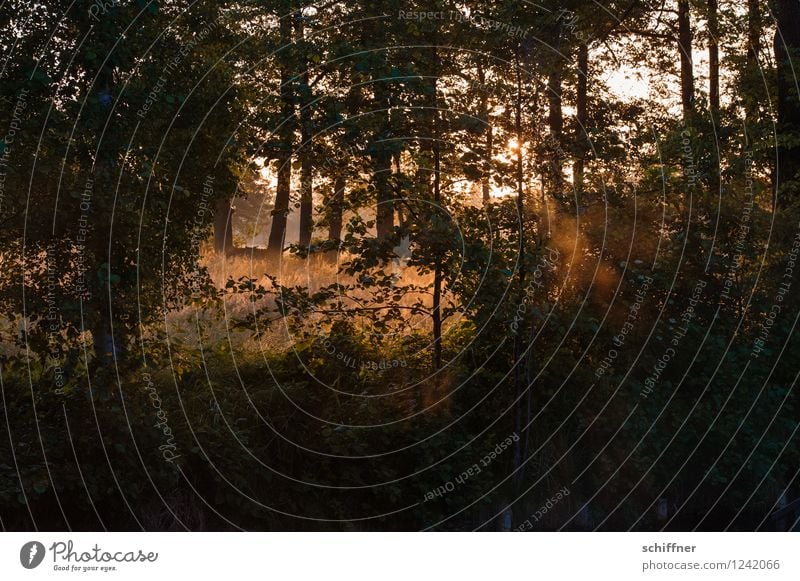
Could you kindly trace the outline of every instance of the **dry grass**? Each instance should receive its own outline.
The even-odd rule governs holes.
[[[254,313],[255,309],[262,308],[267,304],[264,300],[254,303],[247,294],[233,294],[225,297],[221,308],[215,308],[203,313],[188,307],[171,315],[168,320],[170,335],[193,343],[201,340],[204,346],[224,341],[245,352],[282,352],[290,349],[296,340],[285,324],[272,324],[269,329],[260,328],[256,338],[255,328],[234,329],[234,323]],[[339,264],[320,255],[304,259],[285,254],[278,266],[270,266],[266,260],[260,256],[244,255],[223,258],[213,253],[204,253],[201,263],[208,269],[216,287],[223,288],[228,280],[246,277],[270,290],[271,286],[267,273],[277,277],[278,283],[285,287],[301,287],[313,292],[334,283],[345,285],[353,283],[353,278],[339,272],[340,264],[349,258],[340,255]],[[433,277],[432,273],[420,274],[415,268],[397,268],[398,286],[411,285],[426,288],[432,284]],[[424,314],[416,314],[404,322],[416,330],[426,333],[431,331],[431,318]],[[401,306],[410,306],[421,300],[428,309],[432,301],[430,294],[407,292],[400,301]],[[365,301],[371,299],[366,291],[357,292],[350,298]],[[313,329],[320,317],[308,319],[307,329]],[[364,332],[370,333],[369,323],[362,322]],[[198,332],[198,319],[202,323]]]

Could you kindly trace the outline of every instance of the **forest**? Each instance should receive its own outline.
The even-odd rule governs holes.
[[[0,531],[779,531],[800,530],[798,412],[800,265],[800,3],[795,0],[216,0],[3,0],[0,14]]]

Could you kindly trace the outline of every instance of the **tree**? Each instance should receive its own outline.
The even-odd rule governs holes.
[[[577,86],[575,144],[576,156],[573,169],[574,183],[577,194],[580,197],[584,187],[585,158],[587,147],[586,147],[588,115],[589,51],[587,43],[581,43],[578,48],[577,63]]]
[[[291,0],[281,3],[285,11],[279,13],[279,54],[281,118],[275,131],[278,139],[275,158],[277,174],[276,194],[268,243],[267,252],[271,259],[279,258],[284,249],[287,221],[290,210],[290,203],[292,172],[292,158],[294,150],[294,138],[296,126],[292,65],[292,19],[297,16],[291,12],[293,5]]]
[[[680,63],[681,99],[684,121],[689,123],[694,113],[694,77],[692,48],[693,42],[693,35],[691,27],[690,0],[678,0],[678,35],[677,40]]]
[[[717,0],[708,0],[707,7],[707,26],[709,70],[709,109],[712,126],[717,127],[720,121],[720,74],[719,51],[719,21]],[[722,182],[719,160],[719,143],[715,143],[717,152],[712,159],[711,167],[712,177],[711,181],[715,192],[721,192]]]
[[[800,169],[800,146],[797,139],[800,134],[800,101],[797,89],[796,73],[797,69],[796,61],[800,44],[800,4],[786,0],[776,0],[775,5],[776,27],[774,42],[774,49],[777,72],[777,106],[779,132],[777,153],[775,195],[778,204],[786,206],[795,201],[797,190],[797,180]]]
[[[300,161],[300,207],[299,246],[306,248],[310,246],[314,228],[313,217],[313,145],[312,140],[314,132],[312,117],[312,109],[313,97],[310,80],[309,68],[311,64],[309,53],[311,49],[310,43],[304,36],[303,12],[299,11],[295,18],[298,49],[303,55],[300,64],[302,71],[300,75],[299,95],[300,117],[300,148],[298,154]]]

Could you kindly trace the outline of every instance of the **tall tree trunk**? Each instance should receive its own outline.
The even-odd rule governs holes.
[[[708,38],[709,74],[709,106],[712,124],[717,125],[720,121],[720,86],[719,43],[718,0],[707,0],[708,16]],[[714,192],[721,192],[722,185],[721,170],[719,162],[720,153],[718,143],[715,148],[716,155],[713,156],[711,182]]]
[[[681,85],[681,97],[684,123],[690,123],[694,110],[694,81],[692,47],[692,32],[691,27],[690,0],[678,0],[678,45],[680,61]]]
[[[763,90],[762,74],[759,63],[762,49],[762,10],[760,4],[761,0],[747,0],[747,39],[745,65],[743,73],[740,94],[742,100],[744,111],[745,148],[749,150],[758,128],[759,115],[762,101],[768,103],[772,100]],[[770,179],[774,193],[777,181],[777,164],[775,156],[770,156],[765,162],[769,169]]]
[[[377,238],[384,239],[392,235],[394,227],[394,212],[393,193],[391,189],[391,153],[389,149],[389,144],[385,141],[374,144],[375,151],[372,155],[373,171],[373,182],[376,193],[376,222]],[[376,141],[387,139],[390,135],[389,97],[385,79],[375,78],[374,83],[374,107],[379,110],[375,113],[381,120],[381,133],[376,137]]]
[[[350,164],[354,149],[353,140],[359,136],[361,132],[353,120],[359,118],[359,113],[367,104],[363,102],[362,94],[364,90],[354,70],[348,80],[350,85],[345,101],[345,105],[347,113],[347,118],[344,123],[345,132],[342,136],[342,142],[341,150],[344,154],[339,163],[333,166],[333,194],[327,208],[329,229],[328,237],[329,241],[341,242],[343,226],[343,212],[347,205],[345,197],[345,190],[348,180],[353,176]]]
[[[281,110],[282,114],[281,125],[279,133],[281,143],[276,158],[278,169],[275,204],[272,214],[272,223],[268,242],[267,255],[273,259],[280,256],[284,246],[290,198],[292,169],[291,160],[294,145],[295,113],[291,87],[289,83],[292,76],[287,64],[283,63],[281,67],[281,86],[280,93],[282,105]],[[287,46],[292,40],[291,21],[287,16],[280,20],[280,29],[282,45]]]
[[[743,77],[742,98],[745,111],[745,124],[748,131],[757,118],[761,93],[760,86],[761,86],[758,60],[761,50],[761,36],[762,32],[760,0],[748,0],[747,25],[747,40],[745,66]]]
[[[313,231],[313,163],[311,155],[311,143],[309,143],[311,138],[310,123],[308,119],[304,119],[302,124],[301,139],[304,144],[302,154],[301,152],[300,203],[299,245],[304,248],[310,247]],[[303,111],[304,118],[310,116],[306,110]]]
[[[587,147],[586,125],[588,121],[588,45],[582,42],[578,49],[577,67],[578,77],[577,81],[576,112],[575,146],[576,156],[573,168],[573,176],[578,202],[581,199],[584,187],[585,159]]]
[[[272,223],[268,240],[267,254],[271,258],[275,258],[281,255],[284,246],[289,209],[291,182],[291,145],[286,144],[276,156],[278,167],[275,204],[272,213]]]
[[[709,105],[713,123],[719,122],[720,100],[720,90],[719,39],[718,3],[717,0],[708,0],[707,4],[708,12],[708,32],[709,78]]]
[[[800,146],[796,145],[800,136],[800,96],[797,89],[796,80],[800,50],[800,3],[795,0],[775,0],[776,31],[774,41],[774,50],[777,68],[778,149],[777,154],[777,165],[775,189],[776,200],[780,206],[786,206],[798,198],[798,172],[800,172]]]
[[[432,148],[433,160],[433,199],[435,207],[433,213],[442,207],[441,184],[441,140],[441,135],[438,93],[438,79],[441,72],[441,65],[437,48],[435,45],[431,51],[430,71],[429,75],[431,84],[426,106],[432,128],[432,139],[429,145],[422,145],[424,149]],[[442,368],[442,304],[443,266],[441,256],[435,258],[432,305],[433,361],[433,368],[436,372]],[[434,46],[438,36],[434,33]],[[429,185],[429,178],[424,177]]]
[[[489,119],[489,108],[488,92],[486,86],[486,77],[483,62],[478,62],[478,79],[480,84],[481,94],[479,105],[479,118],[483,124],[483,131],[485,138],[485,148],[483,164],[485,169],[481,180],[482,194],[482,200],[484,205],[488,204],[491,199],[491,190],[490,185],[491,173],[491,161],[493,153],[493,129]]]
[[[227,254],[233,249],[232,226],[232,221],[233,209],[229,200],[225,199],[220,199],[215,203],[214,222],[214,249],[217,254]]]
[[[434,278],[432,312],[432,324],[434,348],[433,361],[434,370],[439,370],[442,366],[442,320],[441,305],[443,274],[441,261],[437,260],[434,271]],[[438,139],[438,126],[434,135],[434,200],[438,208],[441,204],[440,155],[441,157],[440,146]],[[435,124],[438,125],[438,112],[437,110]]]
[[[362,104],[371,110],[370,121],[374,120],[375,129],[370,131],[367,147],[369,154],[371,168],[371,185],[376,197],[376,234],[378,239],[385,240],[394,233],[394,207],[392,185],[392,158],[391,145],[388,141],[392,135],[392,117],[390,113],[393,85],[387,80],[390,76],[390,65],[388,61],[388,54],[385,50],[387,40],[392,37],[391,26],[385,21],[372,20],[360,27],[359,45],[371,53],[371,78],[372,102]],[[381,16],[385,10],[380,4],[366,2],[364,6],[364,14],[368,16]],[[357,81],[356,85],[364,85],[362,80]]]
[[[300,97],[301,148],[298,153],[301,161],[300,174],[300,201],[299,246],[306,249],[310,247],[313,231],[313,165],[312,154],[313,150],[311,142],[313,131],[310,104],[312,100],[308,69],[308,59],[303,62],[304,71],[301,76]],[[303,43],[304,36],[302,16],[298,14],[296,21],[297,39]]]
[[[278,169],[275,204],[272,213],[272,223],[268,243],[267,253],[270,258],[276,258],[283,252],[289,209],[291,178],[291,151],[282,151],[277,156]]]
[[[548,81],[548,111],[549,145],[548,150],[550,178],[550,185],[552,192],[558,200],[563,200],[564,186],[563,163],[564,159],[563,150],[563,123],[562,100],[562,80],[561,71],[557,69],[550,73]]]

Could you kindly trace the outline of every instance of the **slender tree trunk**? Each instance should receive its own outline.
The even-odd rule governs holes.
[[[268,243],[267,253],[272,258],[278,257],[282,253],[284,246],[289,209],[291,182],[291,146],[287,144],[281,152],[276,156],[278,167],[275,204],[272,213],[272,223]]]
[[[576,105],[576,115],[577,123],[575,131],[575,149],[577,153],[573,168],[575,190],[580,201],[583,192],[584,182],[586,144],[588,137],[585,132],[588,119],[588,46],[583,42],[578,49],[577,67],[578,71]]]
[[[484,205],[488,204],[491,199],[490,178],[491,180],[491,161],[493,153],[493,129],[489,119],[489,109],[488,92],[485,85],[486,81],[485,71],[482,62],[478,63],[478,78],[481,90],[481,96],[479,106],[479,118],[483,124],[483,130],[485,138],[485,149],[483,162],[485,169],[481,180],[482,194],[482,200]]]
[[[289,208],[292,175],[291,160],[294,145],[295,113],[290,84],[291,72],[285,62],[281,68],[281,88],[280,92],[282,104],[282,125],[279,132],[281,144],[276,157],[278,168],[275,203],[272,215],[272,223],[268,243],[267,253],[270,258],[277,258],[283,252]],[[291,22],[289,18],[282,18],[280,22],[280,28],[282,43],[287,46],[292,41]]]
[[[757,128],[761,100],[769,102],[769,98],[764,95],[759,66],[759,60],[762,48],[762,21],[760,0],[748,0],[747,25],[747,49],[740,93],[743,104],[744,112],[745,143],[748,150]],[[775,156],[769,156],[767,163],[770,173],[770,182],[773,186],[773,193],[777,178],[777,172]]]
[[[681,85],[681,97],[684,122],[689,123],[692,117],[694,110],[694,81],[692,47],[692,36],[690,10],[690,4],[689,0],[678,0],[678,45],[680,61]]]
[[[708,34],[709,38],[708,43],[709,67],[709,104],[712,117],[714,123],[719,123],[720,99],[720,79],[719,48],[718,44],[719,38],[718,5],[717,0],[708,0],[707,4],[708,10]]]
[[[304,71],[301,76],[300,101],[301,149],[298,153],[301,161],[300,174],[300,201],[299,246],[306,249],[310,247],[313,231],[313,165],[312,154],[313,150],[311,142],[313,131],[310,104],[312,100],[308,69],[308,63],[307,58],[303,63]],[[304,39],[303,21],[300,15],[296,19],[296,37],[302,43]]]
[[[549,137],[550,142],[548,150],[550,174],[550,185],[553,193],[558,200],[563,199],[564,180],[563,169],[564,156],[562,152],[563,134],[562,89],[562,78],[560,69],[550,73],[548,81],[548,115]]]
[[[350,159],[353,153],[353,139],[361,132],[352,120],[357,119],[359,111],[366,105],[363,101],[362,94],[363,89],[354,71],[349,78],[350,86],[345,101],[345,105],[347,112],[347,118],[344,124],[345,131],[342,137],[343,143],[341,149],[344,154],[340,163],[335,165],[333,169],[333,193],[328,208],[329,240],[338,242],[342,241],[343,219],[344,210],[347,206],[345,195],[345,191],[348,179],[352,177]]]
[[[435,46],[432,50],[431,74],[432,80],[432,92],[429,105],[431,109],[433,132],[432,148],[433,152],[433,198],[436,208],[442,207],[440,166],[441,154],[441,144],[440,139],[441,135],[438,94],[438,77],[441,73],[438,50]],[[442,366],[442,301],[443,267],[441,259],[437,255],[434,270],[432,313],[433,348],[433,367],[437,372]],[[434,39],[438,38],[434,34]]]
[[[441,304],[443,275],[441,261],[437,260],[434,271],[433,301],[432,308],[432,320],[434,349],[433,360],[434,371],[442,368],[442,323]],[[438,129],[434,136],[435,141],[434,146],[434,200],[438,207],[441,203],[440,156],[441,154],[438,139]],[[438,126],[438,112],[436,112],[437,122],[435,122]]]
[[[712,123],[716,126],[720,121],[720,85],[719,40],[718,4],[717,0],[708,0],[707,4],[708,12],[708,38],[709,74],[709,106]],[[722,187],[721,170],[719,163],[720,150],[717,143],[712,161],[711,176],[711,182],[714,192],[721,192]]]
[[[311,145],[309,141],[311,137],[310,122],[308,109],[304,109],[301,136],[302,143],[304,143],[301,160],[300,195],[300,204],[299,245],[304,248],[310,247],[313,231],[313,163],[311,155]]]
[[[745,63],[741,95],[745,112],[745,125],[748,131],[757,118],[759,106],[759,101],[761,97],[758,59],[761,51],[761,17],[760,0],[748,0],[747,25],[747,41]]]
[[[800,3],[795,0],[775,0],[776,29],[774,47],[777,71],[778,146],[775,191],[776,200],[779,205],[786,206],[798,198],[798,172],[800,172],[800,146],[796,145],[800,135],[800,96],[797,89],[795,76],[800,61],[797,57],[800,52]]]
[[[376,192],[376,223],[377,237],[382,240],[392,235],[394,227],[394,214],[393,193],[391,189],[391,155],[388,142],[375,143],[375,151],[372,155],[373,165],[373,182]],[[380,110],[375,113],[382,121],[381,125],[382,130],[377,139],[387,139],[390,135],[389,95],[384,80],[374,79],[374,107]]]

